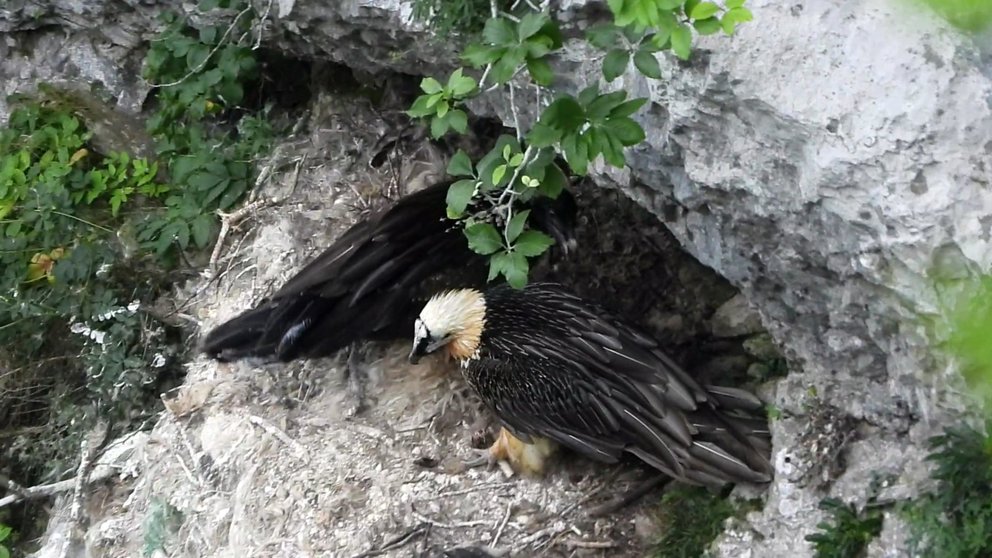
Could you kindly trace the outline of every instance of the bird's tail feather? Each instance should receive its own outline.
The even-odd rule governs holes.
[[[310,297],[298,297],[268,302],[245,312],[209,331],[202,344],[202,351],[212,358],[223,362],[248,358],[260,358],[268,360],[289,361],[316,348],[305,346],[314,340],[306,335],[316,322],[327,310],[328,303],[322,299]]]
[[[246,311],[214,328],[206,335],[201,344],[201,351],[217,361],[226,362],[245,358],[266,356],[274,347],[265,348],[259,345],[259,341],[265,331],[274,308],[270,306],[260,306]]]

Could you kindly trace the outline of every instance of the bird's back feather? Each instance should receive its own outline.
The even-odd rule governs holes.
[[[483,332],[478,359],[468,362],[467,378],[515,435],[548,437],[595,460],[614,462],[625,450],[675,478],[699,484],[716,484],[728,481],[766,482],[772,471],[767,456],[767,425],[756,413],[762,406],[758,399],[742,390],[701,385],[666,355],[651,338],[554,284],[532,283],[520,291],[501,285],[485,291],[486,326]]]

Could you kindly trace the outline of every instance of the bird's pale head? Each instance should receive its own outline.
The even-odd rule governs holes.
[[[461,360],[471,358],[478,348],[485,323],[486,306],[482,293],[473,289],[462,289],[444,292],[434,295],[423,308],[415,323],[413,346],[410,355],[410,362],[416,364],[420,357],[430,354],[442,348],[446,348],[452,357]]]

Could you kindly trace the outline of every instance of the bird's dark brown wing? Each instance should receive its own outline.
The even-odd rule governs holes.
[[[463,235],[445,215],[445,199],[450,182],[443,182],[406,196],[380,215],[356,224],[266,300],[208,333],[203,343],[204,352],[223,361],[252,356],[273,358],[285,361],[301,356],[319,356],[329,354],[354,341],[372,335],[382,328],[392,326],[408,314],[413,317],[411,289],[436,271],[474,257],[468,250]]]
[[[549,437],[592,458],[610,461],[626,450],[674,477],[710,485],[720,480],[766,481],[770,471],[765,457],[750,438],[764,435],[754,429],[756,421],[735,421],[733,413],[761,408],[760,401],[743,391],[719,387],[719,397],[696,382],[661,351],[653,340],[554,284],[530,284],[520,292],[501,286],[486,291],[487,318],[481,359],[471,364],[471,378],[484,399],[488,400],[513,433]]]

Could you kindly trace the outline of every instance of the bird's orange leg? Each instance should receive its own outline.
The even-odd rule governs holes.
[[[532,476],[540,476],[544,474],[547,460],[552,456],[556,448],[554,444],[548,440],[541,438],[535,438],[534,443],[528,444],[515,437],[505,428],[501,428],[495,442],[485,451],[486,456],[473,462],[468,466],[477,466],[486,463],[492,465],[499,461],[507,461],[517,473]]]

